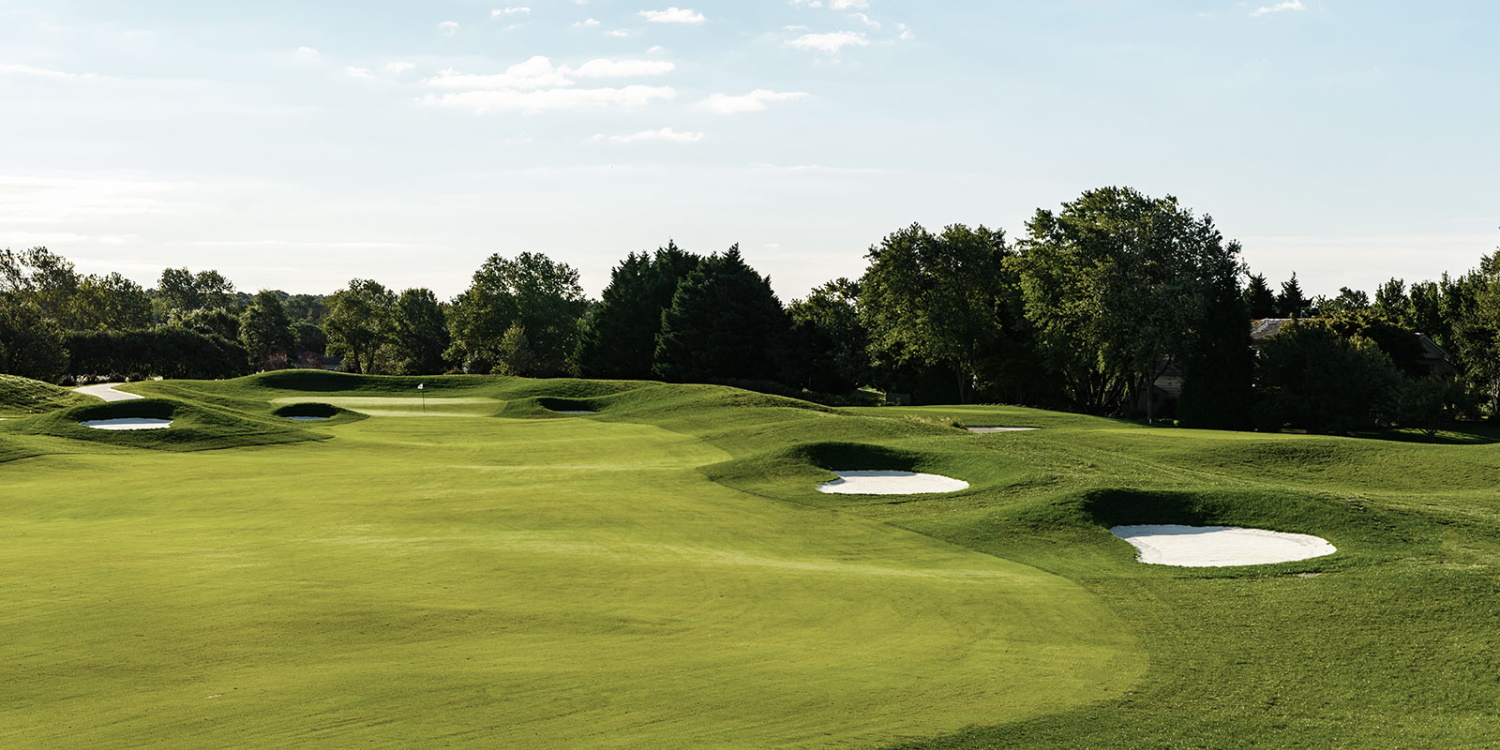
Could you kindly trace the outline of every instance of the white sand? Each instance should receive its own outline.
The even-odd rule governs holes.
[[[831,494],[904,495],[954,492],[966,489],[970,486],[967,482],[939,475],[899,471],[835,471],[839,479],[819,485],[819,491]]]
[[[556,413],[570,415],[584,415],[597,413],[592,410],[557,410]]]
[[[288,416],[287,419],[295,421],[326,421],[330,419],[330,417],[313,416]]]
[[[108,402],[143,399],[144,396],[115,390],[115,386],[121,385],[121,383],[104,383],[74,388],[75,392],[95,397]]]
[[[95,420],[80,422],[83,426],[95,429],[108,430],[142,430],[165,429],[170,427],[172,420],[144,418],[120,418],[116,419]]]
[[[1309,559],[1333,554],[1337,549],[1324,539],[1315,536],[1245,528],[1216,526],[1198,527],[1179,525],[1136,525],[1113,527],[1110,532],[1139,549],[1138,559],[1141,563],[1187,567],[1212,567],[1267,564]]]
[[[966,427],[969,432],[984,434],[1032,431],[1039,429],[1035,427],[986,426]]]

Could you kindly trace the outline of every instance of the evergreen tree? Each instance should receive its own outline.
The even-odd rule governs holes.
[[[664,312],[655,355],[654,374],[672,382],[708,382],[732,379],[771,380],[778,376],[789,327],[787,317],[768,281],[745,263],[737,244],[724,254],[709,256],[679,286],[668,309]]]
[[[654,255],[632,253],[612,271],[610,283],[583,329],[578,358],[583,374],[589,377],[633,379],[652,378],[657,338],[661,330],[663,313],[671,304],[679,284],[703,261],[701,257],[682,250],[669,240],[668,246],[657,249]]]
[[[1244,292],[1244,301],[1249,310],[1250,319],[1257,320],[1276,317],[1276,297],[1269,287],[1263,274],[1254,274],[1249,277],[1248,284]]]
[[[1276,299],[1276,311],[1281,317],[1292,318],[1301,318],[1307,315],[1310,305],[1302,290],[1295,271],[1289,280],[1281,285],[1281,290]]]

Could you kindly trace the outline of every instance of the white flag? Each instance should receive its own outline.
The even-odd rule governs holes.
[[[422,383],[418,385],[418,390],[423,390],[425,387],[425,383]]]

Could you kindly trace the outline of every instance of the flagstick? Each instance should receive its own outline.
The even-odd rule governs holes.
[[[420,383],[418,387],[419,392],[421,396],[422,402],[422,410],[425,414],[425,383]]]

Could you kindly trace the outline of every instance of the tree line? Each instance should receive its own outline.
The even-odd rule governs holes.
[[[1428,429],[1459,416],[1500,418],[1500,260],[1493,253],[1464,276],[1412,283],[1393,278],[1371,294],[1345,288],[1333,297],[1307,297],[1295,275],[1276,286],[1246,268],[1238,243],[1225,240],[1208,215],[1197,215],[1171,197],[1153,198],[1126,187],[1090,190],[1056,210],[1037,209],[1016,241],[999,229],[953,225],[936,232],[916,224],[896,230],[868,249],[864,274],[828,282],[786,305],[736,248],[703,256],[669,244],[622,259],[598,301],[584,296],[577,269],[538,253],[488,257],[459,296],[443,302],[429,289],[394,290],[367,278],[325,296],[266,290],[247,295],[214,270],[166,269],[149,291],[117,274],[81,276],[67,260],[43,248],[0,252],[0,371],[53,381],[97,376],[229,377],[260,370],[332,366],[351,372],[379,374],[491,373],[724,383],[837,403],[860,403],[874,389],[924,402],[1009,402],[1111,415],[1171,418],[1192,426],[1340,432],[1394,424]],[[1264,341],[1251,340],[1252,320],[1293,319]],[[1436,367],[1433,346],[1447,355],[1447,365]]]

